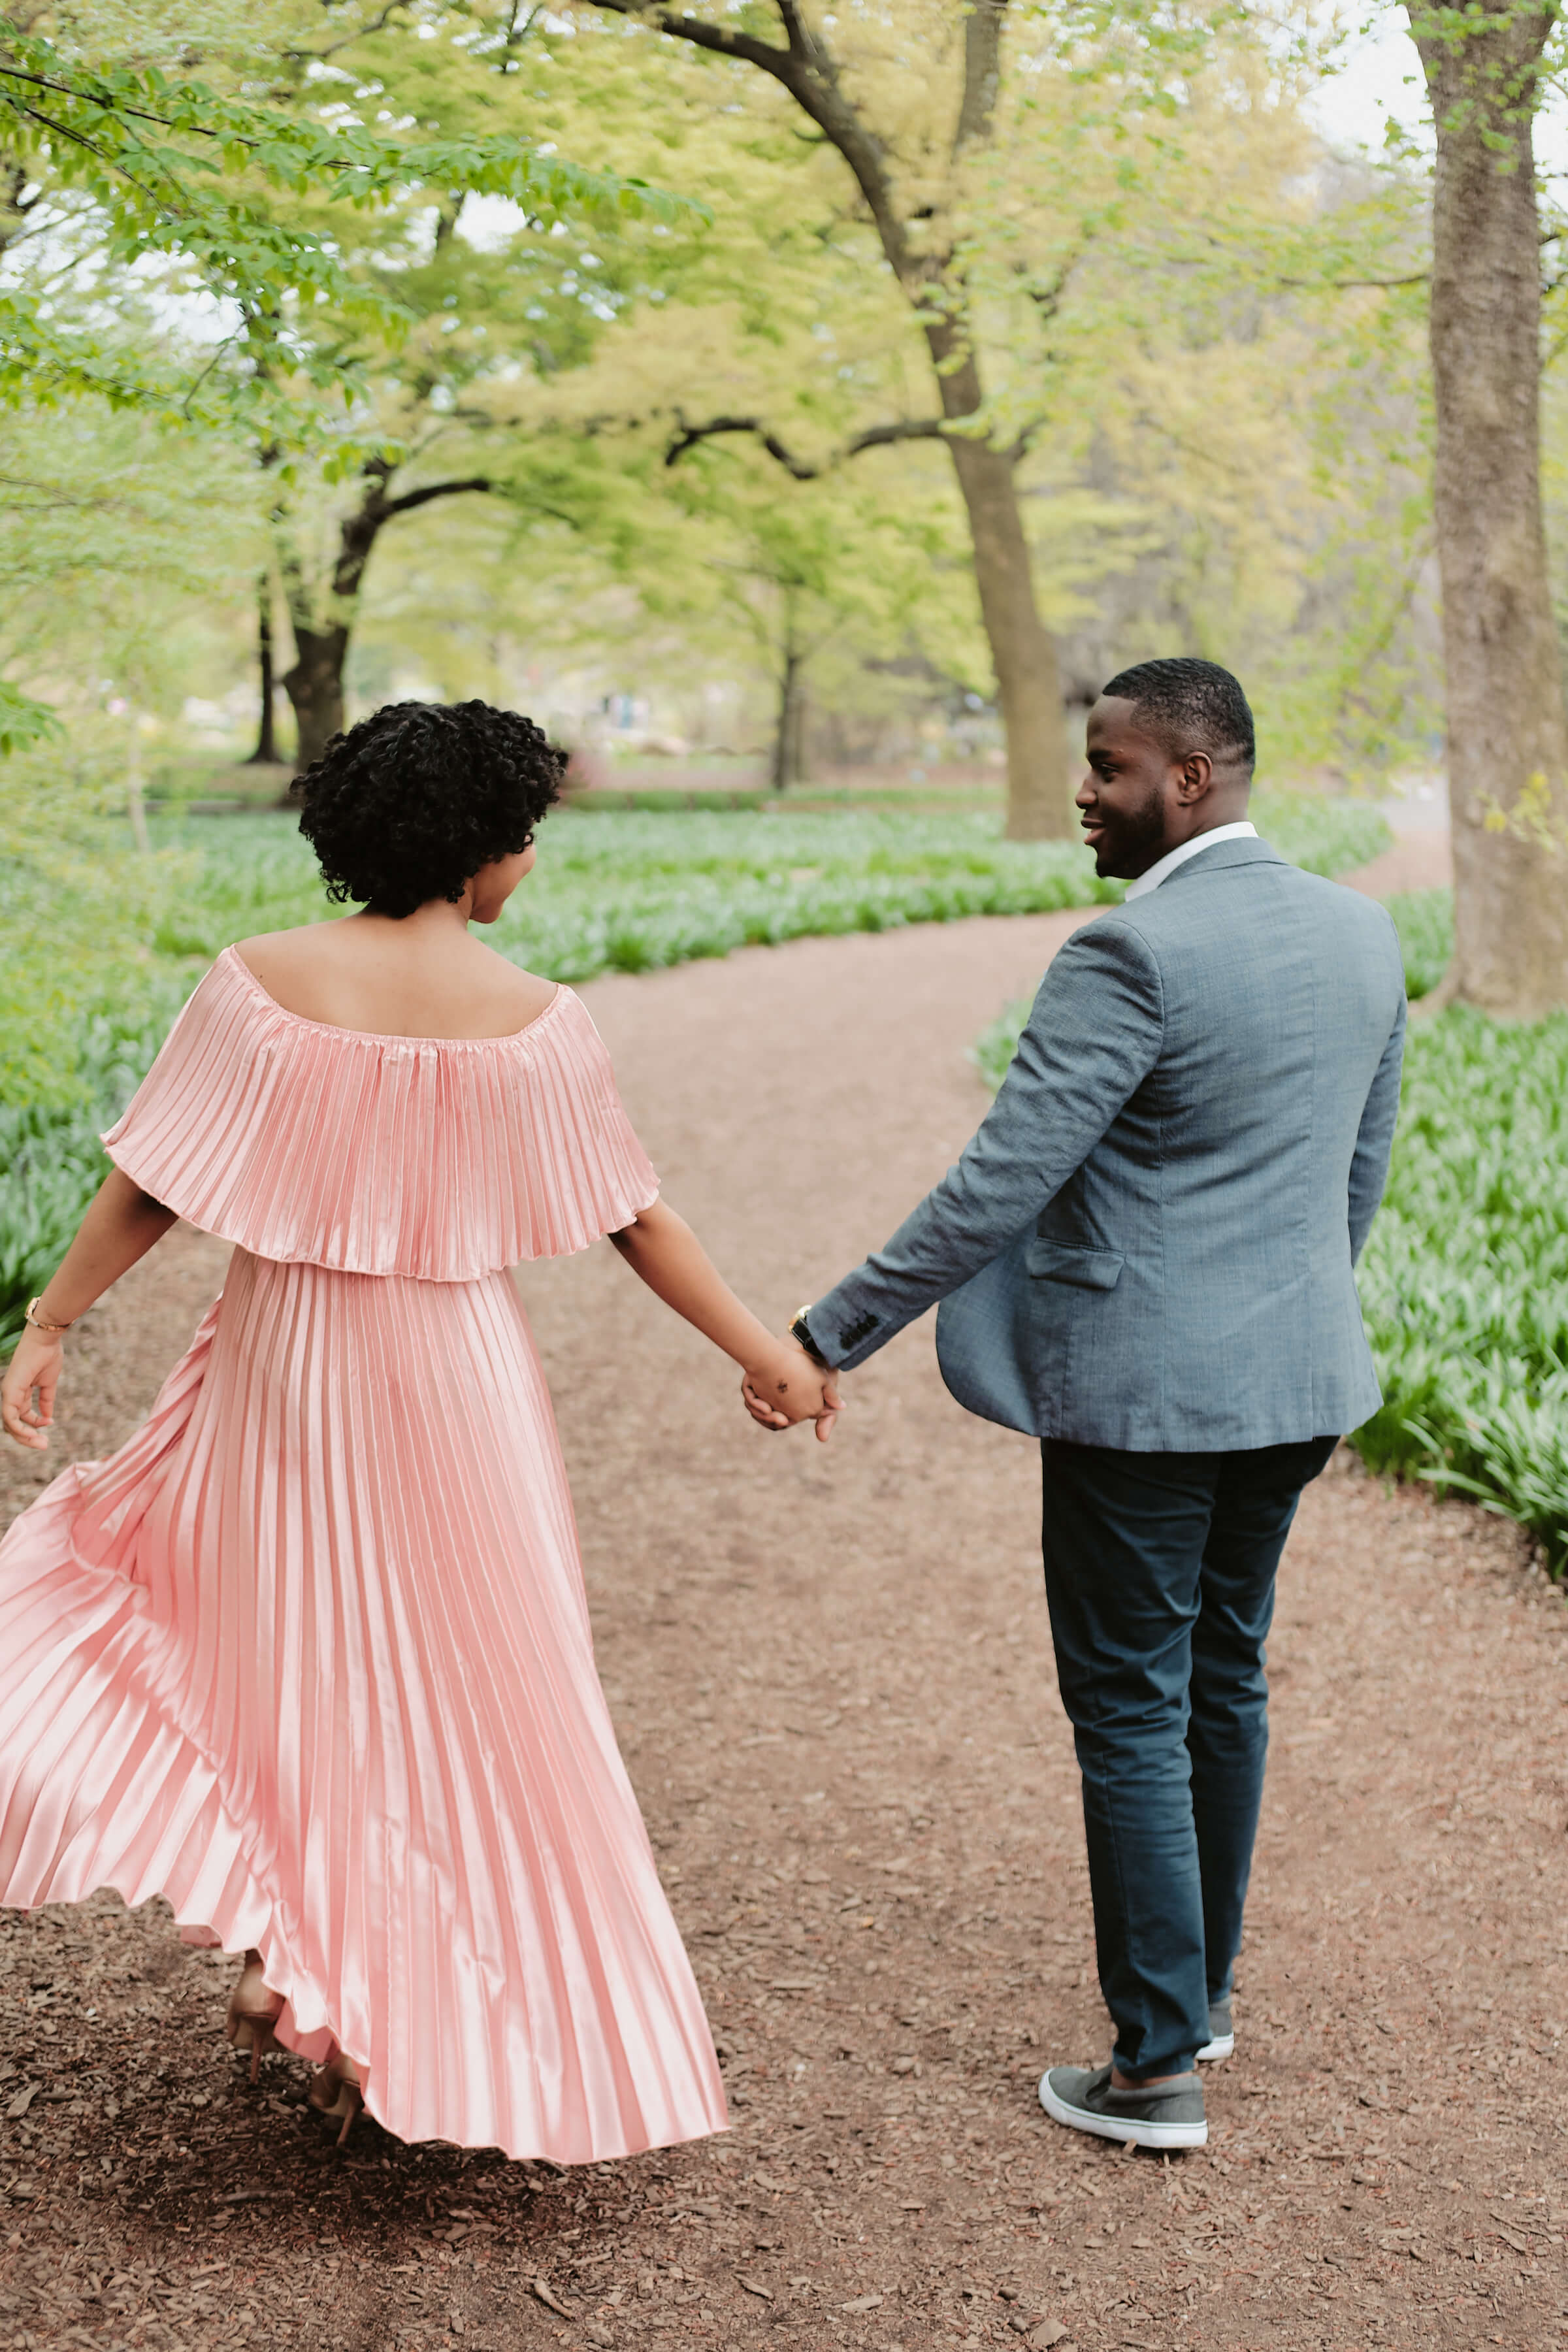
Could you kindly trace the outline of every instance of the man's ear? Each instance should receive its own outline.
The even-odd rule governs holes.
[[[1213,775],[1213,761],[1209,755],[1201,751],[1194,751],[1185,756],[1180,765],[1177,782],[1178,799],[1183,805],[1190,805],[1205,796],[1210,787]]]

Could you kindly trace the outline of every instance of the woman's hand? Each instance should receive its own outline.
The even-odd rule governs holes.
[[[837,1374],[818,1365],[795,1339],[777,1340],[747,1365],[742,1385],[742,1400],[754,1421],[764,1427],[779,1431],[812,1418],[819,1443],[827,1443],[843,1402],[837,1387]]]
[[[742,1397],[751,1414],[763,1426],[780,1430],[809,1418],[816,1422],[819,1440],[826,1443],[842,1404],[834,1373],[826,1371],[792,1339],[775,1339],[725,1284],[684,1221],[660,1198],[608,1237],[616,1248],[654,1293],[743,1367]]]
[[[66,1328],[79,1318],[128,1268],[137,1263],[175,1221],[175,1213],[159,1204],[118,1167],[110,1167],[58,1268],[41,1287],[38,1303],[43,1321]],[[0,1388],[0,1417],[10,1438],[31,1450],[44,1450],[64,1358],[58,1332],[46,1332],[30,1324],[26,1327]]]
[[[26,1325],[0,1387],[0,1413],[7,1435],[31,1450],[44,1450],[48,1444],[47,1430],[52,1423],[55,1396],[64,1362],[63,1340],[58,1336],[44,1333]]]

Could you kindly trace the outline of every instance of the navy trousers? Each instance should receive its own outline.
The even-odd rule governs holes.
[[[1303,1486],[1322,1470],[1338,1440],[1326,1436],[1298,1444],[1233,1453],[1142,1453],[1044,1441],[1044,1570],[1061,1697],[1074,1729],[1080,1769],[1100,1979],[1116,2030],[1115,2063],[1133,2079],[1185,2071],[1208,2036],[1208,2001],[1229,1993],[1259,1811],[1268,1738],[1265,1643],[1272,1616],[1277,1568]]]

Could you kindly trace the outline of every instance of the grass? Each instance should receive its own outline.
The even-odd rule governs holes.
[[[545,976],[575,984],[610,969],[635,972],[804,936],[885,929],[917,922],[1045,911],[1115,900],[1121,886],[1098,881],[1081,845],[1005,843],[995,812],[934,814],[904,805],[817,813],[555,811],[542,832],[540,864],[489,937],[501,951]],[[0,1108],[0,1350],[13,1344],[26,1299],[46,1281],[106,1167],[96,1136],[118,1113],[199,971],[233,940],[332,915],[308,847],[286,814],[163,819],[154,829],[161,846],[187,852],[152,929],[153,959],[130,998],[81,1022],[68,1108]],[[1329,874],[1368,861],[1389,844],[1381,818],[1363,803],[1259,794],[1258,822],[1296,861]]]

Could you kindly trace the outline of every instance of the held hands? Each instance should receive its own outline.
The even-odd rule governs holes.
[[[41,1451],[48,1445],[47,1432],[53,1420],[55,1397],[65,1356],[61,1338],[41,1332],[29,1325],[25,1328],[0,1388],[0,1413],[6,1433],[21,1445]]]
[[[814,1421],[818,1442],[827,1443],[843,1402],[837,1387],[837,1374],[821,1368],[795,1339],[786,1338],[772,1344],[765,1357],[747,1367],[742,1384],[742,1398],[752,1418],[762,1426],[777,1432],[809,1419]]]

